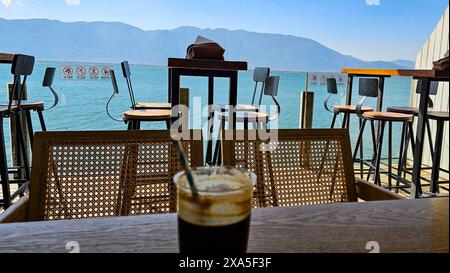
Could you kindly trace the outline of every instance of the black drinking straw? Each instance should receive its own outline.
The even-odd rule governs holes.
[[[187,158],[183,147],[180,141],[176,141],[174,140],[175,145],[178,151],[181,164],[185,171],[191,190],[193,197],[197,197],[198,195],[198,191],[194,181],[194,177],[192,173],[192,171],[188,164]]]

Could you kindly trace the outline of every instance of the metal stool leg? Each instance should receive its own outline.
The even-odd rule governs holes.
[[[18,145],[20,146],[21,153],[22,153],[24,168],[25,174],[25,178],[26,180],[30,180],[30,173],[28,157],[24,140],[24,136],[23,133],[20,119],[18,115],[17,116],[16,123],[19,129],[18,132],[19,133],[18,136],[19,141]]]
[[[331,129],[334,129],[335,125],[338,115],[338,113],[334,113],[331,126]]]
[[[360,132],[358,136],[357,141],[355,148],[355,150],[353,156],[353,162],[357,161],[356,160],[357,155],[360,148],[360,143],[361,143],[364,131],[367,122],[368,121],[364,119],[362,122],[361,129],[360,127]]]
[[[371,126],[371,130],[372,146],[373,151],[372,152],[372,158],[370,162],[373,167],[376,159],[377,143],[375,132],[375,125],[373,120],[370,121]],[[369,167],[367,178],[366,180],[368,181],[369,180],[372,173],[372,167]]]
[[[347,124],[349,119],[349,115],[350,114],[346,113],[345,112],[344,117],[342,125],[342,129],[346,129],[347,128]]]
[[[361,137],[360,146],[360,160],[361,158],[360,165],[360,178],[363,179],[364,175],[364,148],[363,137]],[[359,119],[359,123],[360,129],[362,128],[363,124],[364,121],[361,119]],[[364,125],[365,127],[365,124]]]
[[[374,180],[377,185],[381,186],[380,171],[380,167],[382,155],[382,147],[384,135],[385,125],[386,127],[386,121],[381,121],[380,132],[378,139],[377,150],[376,154],[375,167],[375,180]]]
[[[434,148],[431,131],[431,127],[428,118],[426,121],[426,129],[429,141],[430,152],[433,151]]]
[[[45,122],[43,115],[43,112],[41,110],[37,110],[37,112],[39,119],[41,127],[41,130],[44,132],[48,131],[47,130]]]
[[[444,131],[444,122],[442,121],[437,121],[437,125],[436,136],[434,151],[433,156],[433,163],[431,179],[431,187],[430,189],[432,193],[439,193],[439,177],[441,158],[442,145],[443,141]]]
[[[402,127],[401,144],[400,142],[399,157],[397,171],[396,189],[396,193],[399,193],[400,181],[401,176],[402,178],[402,174],[404,166],[403,156],[405,144],[407,146],[408,144],[406,136],[407,123],[403,123]]]
[[[34,132],[33,131],[33,127],[32,122],[30,109],[25,111],[26,115],[27,127],[28,135],[30,143],[31,150],[33,147],[33,136]]]
[[[0,117],[0,172],[2,186],[3,200],[3,208],[6,210],[11,204],[11,199],[10,201],[11,196],[10,189],[8,172],[7,159],[6,153],[5,142],[3,126],[3,117]]]
[[[392,136],[393,126],[392,121],[389,121],[388,128],[388,169],[388,189],[391,190],[392,190]]]
[[[218,161],[222,161],[218,159],[221,157],[221,142],[222,132],[224,129],[224,120],[223,122],[221,119],[218,133],[218,137],[216,142],[214,154],[213,159],[213,165],[219,165],[222,163]]]

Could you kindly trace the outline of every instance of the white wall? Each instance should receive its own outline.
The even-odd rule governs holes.
[[[449,7],[448,7],[434,30],[417,56],[416,61],[416,69],[432,69],[434,61],[441,59],[449,49]],[[431,96],[434,103],[433,111],[449,111],[449,82],[444,83],[440,83],[437,96]],[[445,126],[445,136],[443,145],[442,160],[441,167],[448,170],[449,166],[449,126],[447,122]],[[424,164],[431,166],[431,155],[428,144],[428,140],[427,138],[424,147],[424,156],[423,160]],[[419,101],[419,96],[415,93],[417,82],[415,81],[412,88],[410,105],[413,106],[418,107]],[[431,121],[432,135],[434,137],[436,126],[435,122]]]

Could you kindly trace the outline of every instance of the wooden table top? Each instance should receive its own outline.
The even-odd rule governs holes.
[[[449,80],[449,73],[444,71],[432,70],[419,70],[411,69],[413,70],[399,69],[355,69],[343,68],[341,71],[342,73],[357,76],[381,76],[385,77],[398,76],[402,76],[418,78],[429,78],[434,79]]]
[[[14,56],[14,54],[6,53],[0,53],[0,63],[8,64],[12,63]]]
[[[444,198],[411,200],[364,203],[353,203],[298,207],[257,209],[253,210],[249,247],[249,253],[297,253],[322,252],[326,253],[345,252],[369,252],[366,248],[368,242],[375,241],[379,243],[381,252],[449,252],[449,198]],[[177,218],[175,214],[128,217],[82,220],[10,224],[0,225],[0,252],[66,252],[66,242],[75,241],[79,244],[81,252],[91,252],[112,253],[118,252],[137,253],[172,253],[178,251],[177,234]]]
[[[188,59],[178,58],[168,58],[168,68],[183,68],[198,69],[221,70],[231,70],[235,71],[242,70],[247,70],[248,66],[247,62],[239,61],[230,61],[208,60]]]

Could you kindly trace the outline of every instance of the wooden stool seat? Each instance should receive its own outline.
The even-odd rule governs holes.
[[[390,121],[394,121],[403,122],[412,121],[413,117],[413,115],[404,114],[391,112],[367,112],[363,114],[363,117],[368,120],[373,120]]]
[[[430,111],[429,113],[428,111],[428,118],[433,120],[444,121],[449,121],[449,112],[434,111]]]
[[[136,103],[135,107],[137,108],[135,109],[159,109],[168,110],[172,108],[172,104],[170,103]]]
[[[21,101],[20,107],[24,110],[39,110],[43,111],[44,109],[44,103],[40,101],[34,102],[23,100],[25,101]],[[16,105],[17,105],[17,101],[13,101],[13,108],[15,104]],[[7,105],[1,105],[0,107],[6,107],[7,109]]]
[[[334,113],[356,113],[356,106],[350,105],[336,105],[338,106],[334,106],[333,109]],[[362,107],[361,111],[364,112],[369,112],[375,110],[371,107]]]
[[[392,112],[404,114],[413,115],[417,116],[419,112],[419,109],[415,107],[403,106],[391,106],[393,107],[388,107],[387,110],[388,112]]]
[[[0,114],[6,114],[8,111],[8,106],[0,106]]]
[[[244,111],[240,111],[242,112],[236,112],[236,122],[267,122],[269,115],[266,113],[256,112],[248,111],[250,112]],[[227,112],[225,113],[218,113],[217,115],[220,121],[228,121],[229,117],[229,113]]]
[[[126,121],[170,121],[172,111],[170,110],[129,110],[131,111],[124,112],[123,115],[123,120]]]
[[[236,106],[236,110],[239,111],[258,111],[258,109],[256,106],[252,105],[242,104],[240,104]],[[223,112],[228,111],[228,106],[226,105],[214,105],[214,106],[217,111],[221,111]]]

